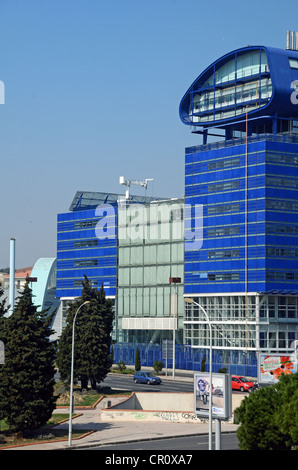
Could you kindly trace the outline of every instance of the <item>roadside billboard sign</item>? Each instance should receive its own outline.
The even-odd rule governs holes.
[[[258,382],[261,384],[266,384],[270,385],[278,382],[282,374],[289,375],[294,374],[297,370],[297,356],[296,352],[294,352],[290,354],[284,354],[260,353],[258,360]]]
[[[229,374],[215,373],[212,376],[212,419],[227,420],[232,416],[232,396],[231,377]],[[201,372],[196,372],[194,375],[194,406],[195,414],[200,417],[207,418],[209,417],[209,407],[210,385],[210,378],[209,373]]]

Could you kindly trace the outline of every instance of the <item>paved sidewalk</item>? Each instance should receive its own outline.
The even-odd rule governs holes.
[[[77,407],[75,411],[81,415],[73,419],[72,424],[72,430],[79,429],[93,430],[93,432],[79,439],[73,439],[71,448],[68,444],[68,441],[61,441],[20,446],[8,448],[4,450],[64,450],[85,448],[119,443],[134,442],[144,440],[152,440],[167,437],[179,437],[209,433],[209,423],[185,423],[137,421],[127,422],[108,422],[101,419],[101,409],[106,407],[109,400],[112,405],[124,400],[124,396],[104,399],[99,403],[95,409],[81,410]],[[238,426],[233,424],[222,422],[221,427],[222,433],[227,432],[234,432]],[[179,373],[180,377],[176,376],[176,380],[188,381],[193,380],[193,376],[189,373],[183,374]],[[68,430],[68,421],[55,426]],[[165,380],[172,380],[171,376],[162,378]],[[54,411],[61,413],[61,408]],[[213,423],[213,432],[215,432],[215,426]]]
[[[98,408],[90,410],[77,410],[78,413],[83,413],[78,417],[72,420],[73,430],[78,429],[94,430],[95,431],[80,439],[73,439],[71,448],[75,449],[86,448],[93,446],[147,440],[159,439],[164,437],[185,436],[203,434],[208,434],[209,430],[208,422],[195,424],[191,423],[153,422],[106,422],[101,420],[101,410],[99,406]],[[62,441],[58,442],[53,442],[7,448],[7,450],[61,450],[70,449],[67,441]],[[226,423],[222,423],[222,432],[232,432],[237,429],[237,425]],[[60,428],[68,429],[68,421],[56,426]],[[113,398],[111,404],[115,404],[117,399]]]
[[[134,442],[144,440],[150,440],[168,437],[186,436],[202,434],[208,434],[208,423],[198,424],[142,422],[138,423],[134,422],[107,422],[97,421],[99,414],[89,411],[84,411],[82,416],[73,420],[73,431],[77,427],[81,429],[93,429],[96,431],[80,439],[73,439],[71,448],[76,449],[119,443]],[[70,449],[67,441],[61,441],[55,442],[13,447],[6,450],[61,450]],[[232,432],[237,429],[237,425],[222,423],[222,432]],[[63,426],[68,429],[68,423],[58,426]]]

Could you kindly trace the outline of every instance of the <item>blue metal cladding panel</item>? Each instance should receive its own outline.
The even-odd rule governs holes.
[[[266,221],[266,247],[267,255],[266,260],[267,290],[297,290],[298,280],[298,143],[292,143],[268,142],[266,186],[266,202],[267,206]]]
[[[245,178],[245,167],[243,163],[243,146],[234,146],[221,150],[204,151],[204,147],[186,151],[186,169],[185,206],[203,204],[203,243],[200,249],[185,249],[185,294],[236,292],[244,292],[245,266],[244,250],[245,242],[245,215],[244,211],[245,193],[242,185]],[[298,177],[298,143],[291,144],[263,140],[248,145],[247,236],[248,244],[247,251],[248,257],[247,261],[248,291],[253,292],[260,291],[297,289],[298,275],[298,248],[297,244],[298,224],[298,203],[297,199]],[[185,232],[187,236],[195,225],[194,215],[185,219]],[[220,168],[224,163],[225,169]],[[216,164],[218,169],[214,170]]]
[[[91,280],[94,286],[100,288],[102,284],[107,295],[116,296],[117,262],[117,208],[115,204],[115,217],[106,218],[109,228],[113,228],[115,232],[115,236],[104,237],[98,238],[96,230],[97,225],[100,220],[100,216],[96,214],[96,209],[80,210],[66,213],[58,214],[57,219],[57,297],[76,297],[81,295],[81,283],[85,275]]]

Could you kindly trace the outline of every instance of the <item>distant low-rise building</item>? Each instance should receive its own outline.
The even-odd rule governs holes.
[[[20,292],[24,287],[26,280],[26,278],[31,276],[31,274],[33,267],[27,267],[23,268],[20,268],[15,270],[15,299],[18,297]],[[1,280],[1,286],[4,292],[4,297],[8,299],[7,300],[8,302],[9,297],[10,277],[9,273],[3,273],[0,278]]]
[[[36,261],[33,267],[15,269],[15,300],[17,300],[24,288],[27,278],[29,278],[29,285],[32,290],[32,300],[38,311],[47,311],[50,315],[55,309],[56,313],[53,320],[52,328],[55,332],[51,339],[54,339],[61,334],[61,330],[59,320],[60,308],[60,299],[56,299],[56,294],[57,262],[56,258],[41,258]],[[0,280],[0,285],[4,292],[3,296],[6,300],[7,307],[9,303],[9,293],[10,277],[9,273],[1,273]]]

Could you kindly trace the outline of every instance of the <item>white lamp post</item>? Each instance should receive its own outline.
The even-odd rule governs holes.
[[[192,299],[193,298],[185,298],[184,300],[188,303],[192,303],[200,308],[200,310],[204,313],[209,329],[210,342],[209,353],[210,357],[209,376],[209,384],[210,382],[209,391],[209,450],[212,450],[212,329],[210,321],[207,313],[203,307]]]
[[[69,434],[68,443],[70,447],[72,443],[72,419],[73,399],[73,383],[74,377],[73,379],[74,373],[74,334],[76,317],[80,309],[85,305],[90,303],[90,301],[85,301],[84,303],[80,305],[75,314],[73,322],[72,337],[72,344],[71,365],[71,380],[70,395],[70,399],[69,420]]]
[[[179,277],[170,277],[169,280],[170,284],[174,284],[175,291],[174,300],[173,322],[173,364],[172,375],[174,379],[175,377],[175,344],[176,340],[175,338],[176,322],[176,318],[178,324],[178,304],[177,287],[177,283],[181,283],[181,278]]]

